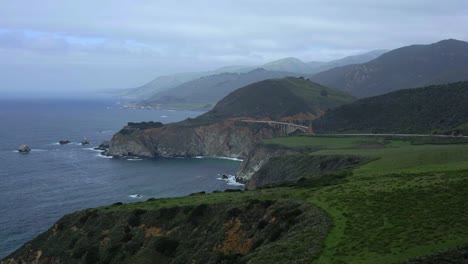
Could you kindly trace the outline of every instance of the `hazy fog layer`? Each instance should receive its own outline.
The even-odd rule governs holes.
[[[227,65],[254,65],[285,57],[296,57],[305,61],[318,60],[329,60],[375,49],[389,49],[416,43],[427,44],[446,38],[468,39],[468,0],[429,1],[425,0],[364,0],[360,1],[342,0],[321,1],[317,0],[293,1],[289,0],[183,1],[16,1],[0,1],[0,97],[12,96],[51,95],[59,96],[75,94],[88,95],[97,90],[133,87],[145,83],[158,75],[177,72],[206,70]]]

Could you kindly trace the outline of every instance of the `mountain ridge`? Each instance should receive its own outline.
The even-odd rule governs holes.
[[[403,133],[426,134],[468,134],[468,88],[468,81],[441,85],[434,85],[420,88],[404,89],[373,97],[364,98],[347,105],[340,106],[332,110],[313,122],[314,130],[319,133]]]
[[[290,72],[295,76],[302,74],[311,74],[345,64],[360,62],[365,62],[374,58],[381,54],[375,53],[381,51],[371,51],[365,53],[354,55],[339,59],[326,62],[321,62],[317,61],[311,62],[304,62],[298,58],[290,57],[285,58],[269,62],[256,66],[235,65],[222,67],[212,71],[198,72],[178,73],[159,76],[147,83],[141,86],[135,88],[125,89],[119,92],[120,96],[130,97],[143,99],[147,99],[159,92],[162,92],[202,77],[226,73],[245,73],[260,68],[271,71],[277,71]]]
[[[441,84],[459,81],[463,81],[468,79],[468,43],[460,40],[449,39],[426,45],[413,45],[399,48],[385,53],[379,57],[366,63],[354,65],[343,66],[318,73],[310,77],[313,80],[324,85],[347,91],[356,96],[363,97],[377,95],[396,90],[419,87],[436,84]]]

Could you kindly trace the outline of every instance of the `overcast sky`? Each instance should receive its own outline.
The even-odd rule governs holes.
[[[159,75],[178,72],[206,70],[228,65],[255,65],[286,57],[296,57],[304,61],[334,59],[376,49],[391,49],[412,44],[426,44],[449,38],[468,40],[468,0],[462,0],[326,0],[239,0],[227,1],[219,0],[117,1],[91,0],[70,1],[26,0],[0,0],[0,96],[44,94],[50,93],[57,95],[83,93],[105,89],[136,87]]]

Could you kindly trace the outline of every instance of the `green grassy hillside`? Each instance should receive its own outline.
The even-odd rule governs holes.
[[[437,139],[428,140],[429,145],[407,140],[384,138],[349,137],[344,138],[334,137],[294,137],[265,140],[269,144],[277,144],[290,147],[305,146],[322,149],[308,154],[315,156],[340,155],[348,155],[368,157],[371,161],[354,169],[352,175],[330,185],[312,188],[304,191],[308,201],[327,211],[333,220],[334,226],[327,238],[324,251],[319,260],[313,263],[395,263],[421,256],[453,249],[468,245],[468,205],[465,200],[468,195],[468,144],[438,144]],[[451,255],[454,260],[461,257],[454,253],[447,256],[449,263]],[[306,172],[303,177],[308,177]]]
[[[351,137],[302,137],[271,138],[264,143],[307,150],[300,155],[283,157],[303,170],[295,170],[300,179],[257,190],[200,194],[177,198],[151,200],[146,202],[110,206],[86,210],[66,216],[49,230],[8,257],[16,261],[48,263],[58,260],[67,263],[184,263],[189,260],[195,263],[354,263],[362,264],[369,263],[437,263],[441,260],[451,263],[463,263],[468,240],[468,143],[462,139],[450,140],[435,138]],[[309,157],[359,157],[365,161],[337,172],[328,172],[320,177],[315,174],[315,168],[310,168]],[[280,157],[267,166],[269,171],[280,171],[284,165]]]
[[[361,99],[350,104],[339,107],[328,112],[322,117],[314,122],[313,126],[315,131],[319,133],[437,133],[468,133],[468,82],[458,82],[452,84],[433,86],[422,88],[402,90],[379,96]]]
[[[33,263],[40,250],[41,263],[127,263],[132,264],[151,263],[246,263],[250,260],[254,263],[267,263],[291,261],[295,263],[305,263],[318,257],[322,249],[322,245],[330,226],[330,221],[324,212],[302,200],[294,199],[280,199],[269,190],[255,193],[233,193],[227,192],[208,195],[199,194],[177,199],[162,199],[127,205],[115,204],[111,206],[86,210],[65,216],[50,229],[7,258],[15,258],[26,263]]]
[[[267,80],[246,86],[233,92],[221,100],[211,111],[204,115],[204,117],[219,118],[247,117],[258,118],[269,118],[277,120],[283,117],[292,116],[299,114],[311,114],[317,116],[329,109],[351,102],[355,99],[346,93],[319,85],[311,81],[300,78],[289,77],[289,78]]]

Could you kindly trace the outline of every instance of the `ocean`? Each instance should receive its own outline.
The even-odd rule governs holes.
[[[103,141],[108,140],[128,122],[155,121],[166,123],[174,122],[197,116],[202,112],[183,111],[123,109],[117,100],[110,99],[88,100],[54,99],[0,100],[0,260],[42,232],[46,231],[55,222],[64,215],[81,209],[112,204],[116,202],[132,202],[143,201],[151,198],[183,196],[195,192],[242,188],[231,180],[221,180],[220,174],[234,175],[240,162],[224,159],[195,158],[185,159],[160,159],[144,160],[140,159],[124,160],[104,157],[92,149]],[[15,150],[22,144],[28,144],[33,150],[27,154],[21,154]],[[81,140],[86,136],[91,144],[86,146],[81,146]],[[59,145],[58,140],[71,140],[71,144]]]

